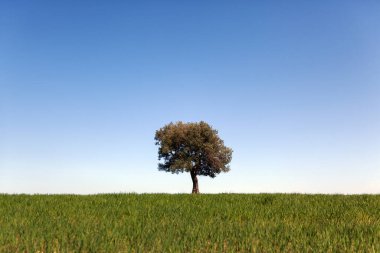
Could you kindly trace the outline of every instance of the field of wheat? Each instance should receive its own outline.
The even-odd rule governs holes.
[[[291,194],[205,194],[198,195],[134,194],[71,195],[4,195],[0,196],[0,252],[380,252],[380,195],[313,195]]]

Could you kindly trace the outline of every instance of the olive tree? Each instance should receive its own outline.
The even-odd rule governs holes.
[[[172,173],[189,172],[193,183],[192,193],[199,193],[198,181],[197,176],[200,175],[214,177],[221,172],[228,172],[230,169],[229,164],[232,158],[232,149],[225,146],[223,140],[219,138],[217,130],[213,129],[210,125],[202,121],[201,122],[189,123],[177,122],[168,124],[156,131],[155,137],[156,145],[158,145],[158,160],[159,158],[158,170]]]

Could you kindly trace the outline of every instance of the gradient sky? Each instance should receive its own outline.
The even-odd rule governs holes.
[[[165,173],[157,170],[157,148],[154,144],[155,131],[170,121],[206,121],[219,131],[220,137],[234,150],[231,171],[213,178],[200,177],[200,191],[206,193],[231,192],[380,193],[380,1],[90,1],[0,1],[0,193],[65,193],[146,192],[190,193],[192,188],[190,175]]]

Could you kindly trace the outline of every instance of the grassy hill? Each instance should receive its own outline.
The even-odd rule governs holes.
[[[0,252],[380,252],[380,195],[313,195],[291,194],[220,194],[214,195],[122,194],[84,195],[0,195]]]

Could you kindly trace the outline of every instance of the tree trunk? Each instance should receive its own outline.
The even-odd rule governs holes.
[[[192,171],[190,172],[193,184],[192,194],[197,194],[199,193],[198,182],[197,176],[195,171]]]

